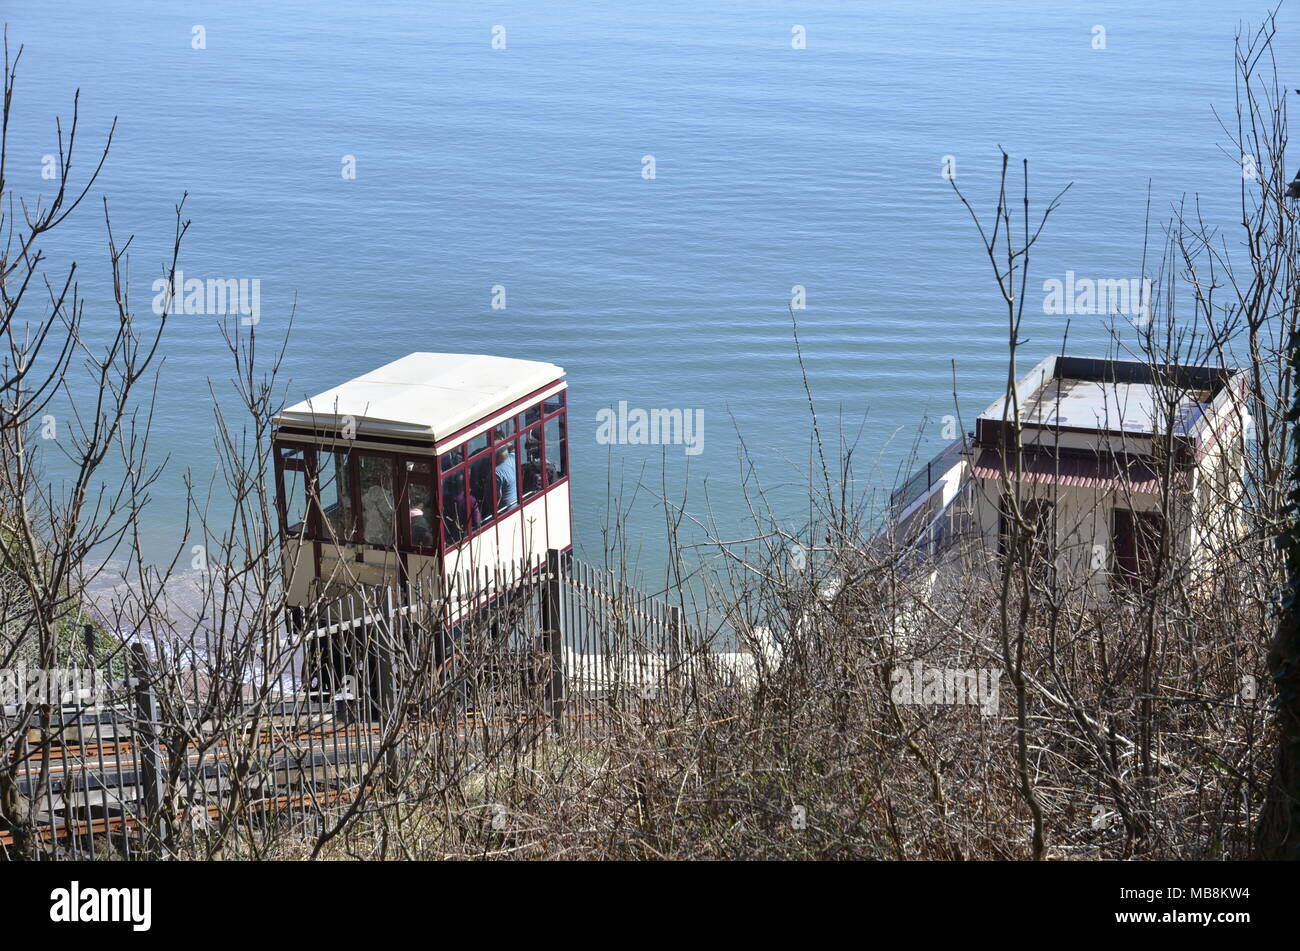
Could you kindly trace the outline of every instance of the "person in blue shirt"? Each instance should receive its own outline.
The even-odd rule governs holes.
[[[495,470],[499,502],[498,511],[506,511],[516,506],[518,502],[518,481],[514,455],[509,446],[503,446],[497,450],[496,459],[497,464]]]

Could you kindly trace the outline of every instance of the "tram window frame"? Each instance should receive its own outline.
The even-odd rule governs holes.
[[[436,457],[431,454],[413,454],[364,449],[349,449],[323,445],[309,445],[284,442],[275,445],[277,505],[282,533],[286,538],[299,536],[288,532],[288,497],[286,493],[285,471],[303,472],[307,525],[302,540],[390,551],[395,550],[435,556],[441,543],[440,521],[442,502],[439,490],[440,482]],[[363,458],[385,460],[390,468],[395,531],[392,542],[375,542],[367,537],[360,479]],[[322,498],[319,469],[328,454],[346,460],[336,471],[344,472],[348,512],[353,528],[348,537],[336,537],[326,527],[330,519]],[[422,486],[429,499],[430,512],[425,515],[430,521],[428,544],[416,544],[410,506],[411,487],[415,485]],[[416,466],[428,467],[421,472]]]
[[[511,415],[498,419],[482,432],[440,453],[439,490],[445,486],[445,480],[461,471],[466,485],[466,511],[462,516],[466,531],[453,541],[448,539],[443,518],[439,519],[442,551],[446,553],[462,546],[509,515],[543,498],[549,491],[568,481],[567,402],[564,389]],[[514,457],[517,491],[516,505],[500,512],[495,474],[497,449],[510,445]],[[539,486],[528,495],[524,494],[523,454],[521,448],[530,437],[536,438],[540,461]],[[478,503],[481,520],[477,526],[473,525],[469,501],[472,495],[471,467],[486,456],[490,464],[485,498],[473,498]],[[552,480],[547,462],[546,431],[548,423],[560,418],[562,475]],[[440,515],[445,517],[446,512],[440,508]]]

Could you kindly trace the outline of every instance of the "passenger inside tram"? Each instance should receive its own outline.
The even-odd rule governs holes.
[[[465,536],[467,504],[465,486],[465,474],[463,470],[443,478],[443,520],[446,544],[454,544]],[[477,498],[472,493],[468,500],[469,523],[471,530],[475,530],[482,524],[482,516]]]
[[[496,455],[497,466],[495,470],[498,500],[498,511],[507,511],[515,507],[518,503],[518,479],[516,467],[516,460],[513,450],[513,442],[498,449]]]
[[[522,448],[521,470],[522,476],[522,495],[525,500],[542,490],[542,474],[541,441],[537,430],[531,430],[523,441]]]
[[[416,547],[432,547],[435,543],[432,516],[434,501],[431,486],[423,483],[413,483],[408,486],[410,510],[411,540]]]

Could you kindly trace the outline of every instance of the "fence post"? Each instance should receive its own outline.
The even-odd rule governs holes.
[[[377,663],[379,712],[381,718],[390,714],[395,707],[396,691],[395,677],[397,644],[398,612],[394,602],[393,591],[391,587],[385,589],[384,622],[376,625],[376,637],[372,640],[378,652]]]
[[[681,612],[679,606],[668,604],[667,609],[667,632],[669,643],[668,655],[671,659],[671,675],[679,683],[684,681],[689,685],[691,680],[689,667],[692,659],[685,646],[681,621]],[[685,691],[670,691],[670,697],[675,693],[684,697]],[[665,681],[669,672],[665,671]]]
[[[668,632],[671,645],[670,649],[677,658],[684,658],[686,653],[681,622],[681,611],[678,606],[669,604],[667,608],[668,616]]]
[[[560,550],[551,548],[547,551],[545,580],[542,588],[541,613],[543,649],[550,659],[550,677],[547,690],[553,729],[557,733],[562,732],[564,708],[564,692],[565,688],[561,599],[561,561]]]
[[[385,589],[385,621],[378,625],[378,678],[380,737],[386,742],[392,729],[392,741],[385,752],[385,784],[390,791],[396,789],[400,756],[399,750],[404,724],[399,721],[402,715],[398,709],[396,676],[399,630],[400,626],[398,609],[394,602],[394,593],[391,586]]]
[[[161,750],[157,731],[158,707],[144,646],[134,643],[131,647],[132,670],[139,750],[137,757],[137,782],[140,789],[144,812],[142,828],[145,832],[145,848],[155,847],[165,855],[169,851],[167,839],[170,824],[164,814],[164,789]]]
[[[85,652],[84,669],[91,679],[91,695],[87,699],[95,702],[86,705],[96,708],[96,724],[103,722],[99,717],[99,710],[102,706],[101,683],[101,673],[98,669],[97,640],[93,624],[85,623],[83,627],[82,637]],[[103,672],[104,680],[108,681],[107,672]],[[97,726],[97,731],[103,728]]]
[[[95,667],[97,660],[97,641],[93,624],[83,624],[83,644],[86,654],[86,667],[91,668]]]

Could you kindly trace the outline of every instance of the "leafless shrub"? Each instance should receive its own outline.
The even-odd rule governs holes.
[[[1238,269],[1205,224],[1181,206],[1169,229],[1153,323],[1116,343],[1157,377],[1156,456],[1163,466],[1158,511],[1170,526],[1195,515],[1208,557],[1162,538],[1150,584],[1105,597],[1070,571],[1046,570],[1016,453],[1001,475],[1011,500],[1004,551],[954,516],[938,546],[930,521],[882,532],[872,529],[873,500],[855,494],[851,449],[831,450],[809,385],[813,438],[808,525],[794,533],[752,479],[745,484],[754,529],[741,541],[716,533],[698,564],[677,537],[685,507],[667,505],[669,585],[689,637],[606,655],[597,723],[570,729],[545,691],[556,657],[543,649],[527,584],[485,617],[466,619],[449,655],[447,590],[368,590],[346,575],[331,580],[352,594],[347,610],[323,595],[299,617],[286,600],[281,532],[272,498],[270,422],[282,403],[278,353],[263,371],[255,333],[230,332],[231,386],[214,392],[219,473],[208,486],[191,482],[191,522],[170,570],[144,564],[136,537],[145,489],[157,475],[146,460],[147,413],[135,403],[167,316],[145,334],[131,313],[120,250],[110,241],[120,331],[105,353],[93,355],[77,331],[80,309],[74,281],[45,282],[48,310],[32,324],[17,323],[18,305],[39,274],[36,240],[76,206],[72,198],[8,223],[11,249],[0,268],[8,349],[0,431],[5,451],[0,650],[27,650],[51,667],[62,655],[61,625],[83,606],[89,556],[120,540],[135,560],[100,619],[127,644],[146,648],[135,669],[157,710],[142,716],[163,759],[156,802],[136,806],[139,847],[184,858],[840,858],[971,859],[1244,857],[1254,853],[1278,735],[1266,705],[1274,595],[1286,577],[1272,540],[1288,522],[1293,436],[1286,415],[1296,384],[1286,348],[1295,329],[1295,236],[1282,167],[1286,111],[1267,60],[1272,23],[1238,50],[1241,91],[1234,147],[1253,148],[1261,178],[1241,195],[1249,261]],[[1231,364],[1243,334],[1249,359],[1246,397],[1232,410],[1259,435],[1232,447],[1244,478],[1206,487],[1212,505],[1193,506],[1174,476],[1171,446],[1181,389],[1157,370],[1175,362]],[[1029,253],[1051,210],[1032,215],[1027,170],[1018,200],[1006,160],[993,215],[972,213],[1008,316],[1008,389],[1014,391]],[[63,392],[75,353],[103,380],[103,401],[75,431],[72,491],[58,499],[36,478],[30,432],[53,393]],[[20,855],[40,851],[16,777],[33,767],[30,727],[51,732],[50,713],[33,707],[7,726],[0,777],[0,824]],[[90,506],[94,473],[111,450],[131,463],[121,485]],[[184,607],[174,602],[174,569],[197,544],[203,556]],[[620,517],[608,527],[607,566],[620,582],[630,569]],[[626,642],[635,620],[619,605],[600,623]],[[610,675],[632,663],[656,671],[652,680]],[[1005,416],[1019,450],[1022,421],[1014,398]],[[330,673],[345,653],[353,682],[345,688]],[[1178,312],[1180,286],[1192,288],[1192,318]],[[341,759],[315,758],[342,743],[360,751]],[[950,672],[937,682],[913,675],[918,668]],[[176,254],[187,226],[177,209]],[[13,66],[6,70],[6,123]]]

